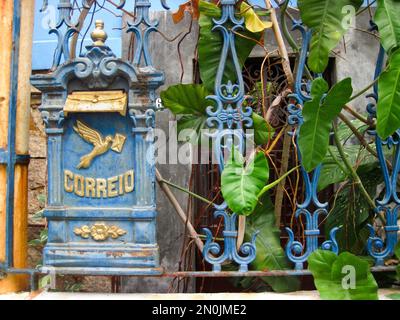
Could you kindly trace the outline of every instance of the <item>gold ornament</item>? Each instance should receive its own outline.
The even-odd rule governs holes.
[[[77,236],[81,236],[82,238],[87,239],[90,237],[96,241],[104,241],[111,237],[112,239],[116,239],[126,234],[127,232],[119,227],[114,225],[112,226],[108,226],[104,223],[96,223],[90,227],[86,225],[79,228],[74,228],[74,232]]]

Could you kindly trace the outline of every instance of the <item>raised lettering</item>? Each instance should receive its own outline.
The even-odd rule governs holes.
[[[129,193],[133,191],[134,189],[134,171],[132,170],[128,170],[124,175],[124,185],[125,193]]]
[[[64,188],[66,192],[72,193],[74,189],[73,183],[69,184],[69,179],[72,182],[74,175],[71,171],[67,170],[65,170],[64,173]]]
[[[105,179],[106,178],[99,178],[85,177],[79,174],[75,174],[69,170],[64,170],[64,188],[67,193],[75,193],[78,197],[97,198],[104,198],[121,196],[134,190],[134,170],[129,170],[123,174]]]
[[[107,192],[106,187],[107,183],[106,179],[98,178],[96,179],[97,197],[98,198],[102,198],[100,197],[107,198]]]
[[[113,176],[115,177],[108,178],[107,181],[108,193],[108,197],[114,197],[118,196],[118,192],[115,184],[118,180],[118,176]]]
[[[123,179],[123,175],[119,175],[119,195],[123,195],[124,193],[124,188]]]
[[[88,197],[96,197],[96,182],[94,178],[85,178],[85,196]]]
[[[84,177],[80,175],[75,175],[74,178],[74,190],[75,194],[81,197],[84,197]]]

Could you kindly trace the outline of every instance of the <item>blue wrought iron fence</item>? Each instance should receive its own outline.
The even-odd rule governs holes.
[[[213,272],[179,272],[161,275],[168,277],[265,276],[281,276],[310,274],[304,267],[310,254],[318,248],[318,237],[321,233],[317,217],[328,214],[328,203],[321,203],[318,197],[317,186],[321,170],[320,164],[310,176],[303,168],[301,170],[305,185],[304,202],[297,204],[296,218],[302,215],[306,218],[305,231],[306,244],[296,240],[292,229],[286,228],[289,238],[286,250],[287,258],[294,263],[294,270],[260,271],[248,271],[248,266],[255,258],[257,249],[255,243],[257,232],[253,235],[251,243],[244,243],[237,251],[237,214],[228,212],[226,202],[214,206],[214,217],[223,217],[224,222],[223,239],[223,248],[217,243],[209,229],[204,229],[206,239],[203,254],[205,260],[213,266]],[[243,105],[246,98],[242,73],[236,50],[235,32],[243,29],[243,19],[239,19],[235,13],[236,0],[221,0],[221,17],[213,20],[213,31],[221,34],[223,41],[221,56],[215,83],[214,94],[207,98],[215,104],[207,109],[208,118],[207,123],[209,127],[216,129],[212,136],[216,140],[214,152],[220,163],[220,172],[224,167],[223,155],[225,150],[231,150],[234,143],[242,154],[245,148],[244,129],[252,126],[252,108]],[[384,260],[392,256],[397,242],[397,219],[400,206],[400,199],[396,191],[398,174],[400,170],[400,128],[394,136],[382,141],[373,129],[368,132],[374,137],[385,184],[385,194],[382,200],[377,200],[376,217],[384,220],[385,238],[376,235],[374,226],[370,226],[371,234],[367,243],[368,253],[375,259],[376,271],[383,270]],[[293,21],[293,29],[299,30],[303,38],[299,61],[297,66],[294,92],[291,97],[292,103],[288,105],[288,123],[294,127],[292,133],[296,138],[303,122],[302,107],[306,101],[310,100],[310,80],[304,78],[307,56],[311,33],[300,21]],[[9,109],[9,142],[8,150],[0,150],[1,164],[7,164],[8,187],[14,185],[14,166],[17,161],[23,161],[15,153],[15,115],[17,84],[20,1],[14,0],[14,26],[13,39],[16,44],[14,48],[11,78],[13,86]],[[157,22],[150,20],[149,15],[151,4],[149,0],[135,0],[135,20],[129,24],[128,32],[135,33],[135,51],[133,64],[152,67],[151,53],[149,49],[149,37],[152,32],[157,32]],[[62,61],[70,60],[69,40],[76,31],[77,23],[71,19],[73,6],[70,0],[58,0],[58,19],[54,28],[49,31],[58,38],[51,69],[56,69]],[[7,188],[7,199],[6,258],[1,265],[1,270],[7,273],[29,273],[32,277],[32,287],[35,288],[35,275],[42,273],[41,269],[23,270],[13,268],[13,188]],[[338,253],[340,249],[334,237],[340,228],[330,229],[330,238],[321,244],[321,248]],[[368,96],[374,100],[366,107],[371,119],[376,116],[375,106],[378,98],[376,85],[373,94]],[[224,80],[224,72],[228,59],[233,63],[236,79]],[[239,272],[221,272],[221,265],[229,261],[239,265]],[[376,66],[375,79],[381,73],[385,56],[381,48]],[[383,151],[384,147],[395,150],[393,159],[388,159]],[[126,5],[126,1],[122,0],[117,7],[122,8]],[[168,10],[167,4],[161,0],[161,5]],[[82,0],[82,6],[87,6],[87,0]],[[387,166],[388,161],[392,166],[392,172]],[[48,1],[44,0],[43,9],[45,9]]]

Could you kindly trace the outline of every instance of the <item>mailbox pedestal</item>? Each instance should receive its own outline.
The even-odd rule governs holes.
[[[96,30],[92,33],[93,45],[88,46],[85,56],[61,65],[52,73],[32,76],[32,84],[42,92],[42,103],[40,110],[45,124],[48,144],[48,202],[44,212],[48,222],[48,242],[44,249],[43,267],[54,267],[79,273],[151,275],[163,272],[159,266],[159,251],[156,239],[156,228],[154,142],[153,132],[154,126],[155,91],[163,82],[164,74],[149,67],[141,68],[115,57],[111,51],[104,43],[106,37],[101,20],[96,22]]]

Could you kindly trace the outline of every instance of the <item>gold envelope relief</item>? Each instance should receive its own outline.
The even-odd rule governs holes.
[[[91,164],[94,159],[95,158],[105,153],[110,149],[117,153],[121,153],[126,140],[125,136],[117,132],[114,137],[110,135],[104,136],[98,131],[85,123],[83,121],[77,120],[73,128],[76,134],[78,134],[83,140],[92,145],[91,151],[87,154],[82,156],[78,165],[76,169],[86,168],[90,167]]]
[[[68,116],[68,113],[85,112],[118,112],[124,117],[126,113],[127,100],[127,96],[125,92],[121,90],[114,90],[112,91],[79,91],[70,93],[68,96],[65,104],[64,111],[65,116]]]

